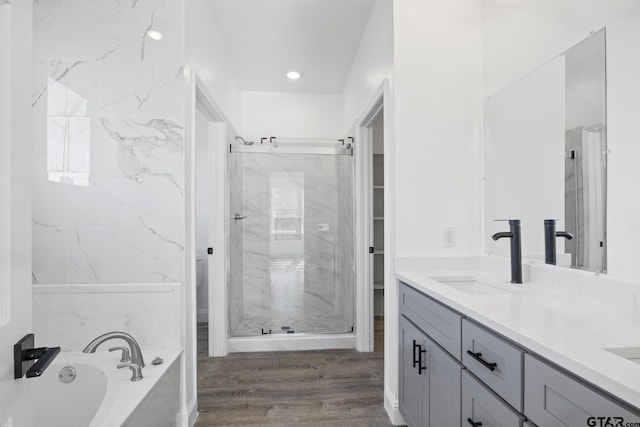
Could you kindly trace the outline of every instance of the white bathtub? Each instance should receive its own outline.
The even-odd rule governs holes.
[[[160,351],[143,351],[146,366],[142,371],[144,377],[141,381],[131,382],[131,372],[130,368],[116,369],[121,353],[101,351],[91,354],[72,352],[61,352],[41,377],[32,379],[36,396],[35,425],[43,425],[71,427],[89,427],[152,426],[156,427],[175,426],[178,407],[179,385],[179,351],[158,350]],[[69,383],[63,383],[58,377],[61,369],[67,366],[73,367],[77,373],[75,379]],[[161,357],[165,362],[160,365],[152,365],[151,361],[157,356]]]

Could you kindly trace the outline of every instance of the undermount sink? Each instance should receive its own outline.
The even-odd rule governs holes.
[[[504,295],[511,294],[512,292],[476,279],[477,278],[444,278],[440,277],[436,278],[434,276],[433,280],[465,293],[473,295]]]
[[[623,348],[609,348],[605,350],[618,356],[628,360],[635,363],[640,364],[640,347],[627,347]]]

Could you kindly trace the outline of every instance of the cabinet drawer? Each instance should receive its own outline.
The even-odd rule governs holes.
[[[463,318],[462,325],[462,363],[481,380],[518,411],[522,412],[523,400],[522,376],[523,372],[523,351],[517,347],[485,329]]]
[[[624,418],[624,423],[635,423],[640,422],[640,413],[635,413],[561,371],[532,356],[526,354],[524,361],[524,384],[525,394],[524,411],[525,415],[538,425],[548,427],[580,426],[587,425],[589,417],[612,417],[611,425],[619,424],[614,417]]]
[[[518,427],[522,426],[524,418],[471,375],[467,370],[462,371],[462,415],[461,420],[463,426],[468,427],[473,425],[485,427]]]
[[[459,361],[461,360],[461,321],[462,317],[457,313],[449,309],[437,302],[412,288],[404,283],[400,283],[400,313],[404,315]]]

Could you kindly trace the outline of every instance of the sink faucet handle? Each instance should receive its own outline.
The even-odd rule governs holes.
[[[129,349],[127,347],[121,346],[115,346],[117,347],[112,347],[107,350],[110,352],[120,350],[122,351],[120,362],[126,363],[131,362],[131,358]]]
[[[132,373],[131,381],[138,381],[143,379],[142,371],[141,366],[135,363],[121,363],[117,365],[117,369],[127,368],[127,367],[131,369]]]

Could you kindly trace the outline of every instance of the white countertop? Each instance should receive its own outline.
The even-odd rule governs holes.
[[[640,311],[612,304],[604,298],[577,296],[531,283],[520,285],[513,285],[503,280],[496,279],[480,271],[425,271],[421,269],[406,268],[395,271],[397,278],[459,312],[545,358],[633,406],[640,409],[640,365],[609,352],[605,348],[640,347]],[[469,277],[474,276],[507,292],[496,295],[469,294],[431,279],[445,277]],[[631,299],[640,296],[640,286],[637,293],[631,293]]]

